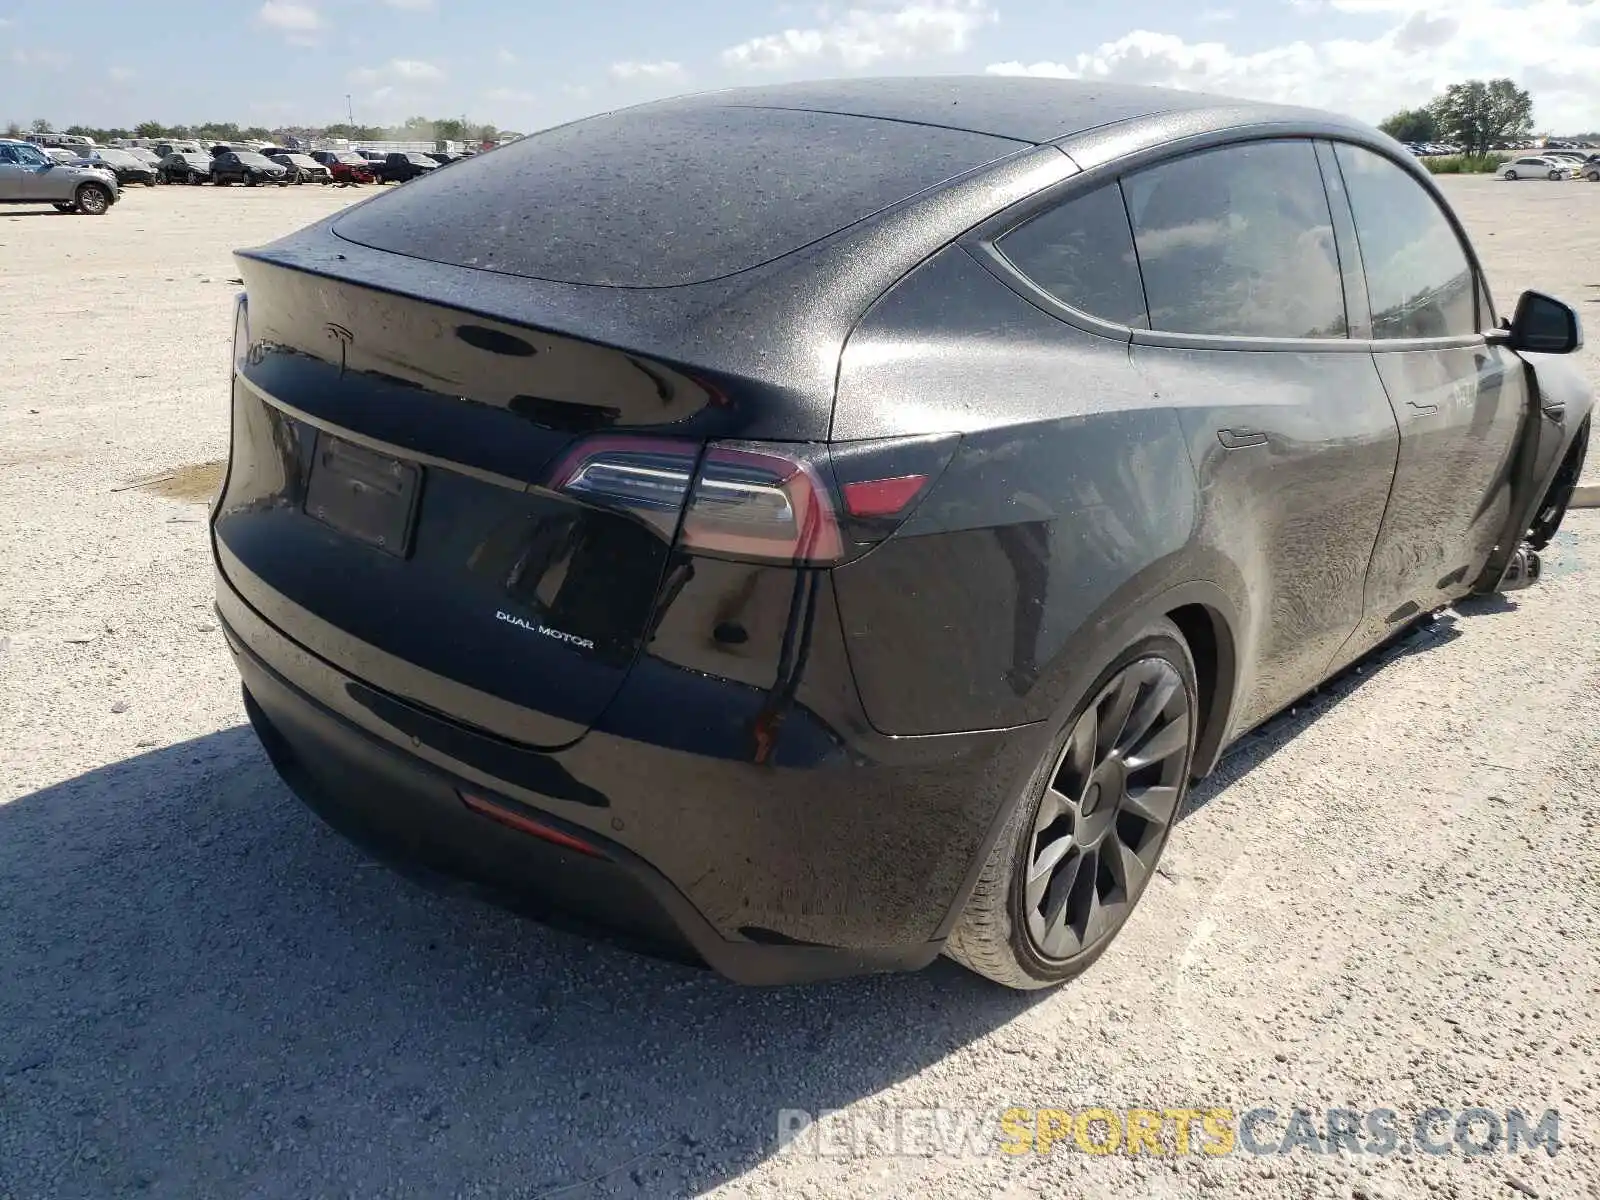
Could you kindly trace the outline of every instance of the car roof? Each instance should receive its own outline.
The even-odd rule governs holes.
[[[1326,119],[1330,114],[1201,92],[1083,80],[993,75],[850,79],[738,88],[697,94],[645,107],[734,106],[801,110],[873,118],[961,130],[1038,144],[1057,142],[1106,125],[1164,114],[1210,109],[1251,109],[1267,117],[1315,116]]]

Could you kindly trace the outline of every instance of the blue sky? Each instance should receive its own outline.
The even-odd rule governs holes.
[[[526,131],[580,115],[669,94],[745,83],[859,74],[1023,73],[1113,78],[1315,104],[1375,121],[1398,107],[1423,102],[1446,81],[1507,73],[1533,90],[1539,127],[1571,132],[1600,128],[1600,0],[1127,0],[1112,5],[1064,0],[855,0],[847,4],[779,3],[768,0],[586,0],[64,0],[0,0],[0,121],[130,125],[142,120],[320,124],[343,119],[349,93],[359,123],[386,123],[412,114],[461,115]]]

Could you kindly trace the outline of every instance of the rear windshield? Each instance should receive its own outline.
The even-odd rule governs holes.
[[[775,259],[947,179],[1021,148],[1018,142],[969,132],[821,113],[749,108],[665,107],[609,114],[544,132],[427,177],[350,212],[334,225],[337,235],[372,247],[467,267],[570,283],[642,287],[679,285],[719,278]]]

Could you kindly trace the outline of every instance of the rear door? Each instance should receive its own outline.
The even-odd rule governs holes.
[[[1359,258],[1372,313],[1373,357],[1400,428],[1401,447],[1393,490],[1375,551],[1366,591],[1366,641],[1374,640],[1411,617],[1445,604],[1468,589],[1504,531],[1510,512],[1514,454],[1530,405],[1526,368],[1514,352],[1489,342],[1483,332],[1494,324],[1487,293],[1460,231],[1432,194],[1404,168],[1371,150],[1341,143],[1333,150],[1353,214]]]
[[[1395,422],[1370,354],[1350,334],[1350,310],[1331,208],[1314,144],[1308,140],[1256,141],[1202,151],[1129,174],[1122,181],[1149,308],[1149,330],[1133,330],[1131,354],[1156,394],[1179,409],[1204,501],[1198,537],[1236,566],[1252,602],[1236,728],[1251,726],[1321,681],[1330,658],[1356,629],[1363,615],[1365,576],[1392,482],[1398,444]]]

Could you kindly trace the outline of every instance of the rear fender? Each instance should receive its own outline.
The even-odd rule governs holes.
[[[1239,692],[1239,631],[1244,628],[1242,578],[1225,563],[1213,564],[1230,587],[1206,580],[1171,583],[1184,561],[1169,558],[1130,580],[1070,639],[1039,682],[1056,696],[1050,718],[1015,734],[1029,737],[1040,754],[1084,697],[1089,686],[1136,637],[1154,622],[1176,612],[1201,615],[1214,641],[1209,669],[1192,643],[1202,684],[1202,723],[1191,772],[1196,779],[1210,774],[1226,746]],[[1027,761],[1015,783],[1011,799],[998,809],[957,895],[936,936],[946,938],[959,917],[984,866],[1023,796],[1023,785],[1037,765],[1037,756]]]

